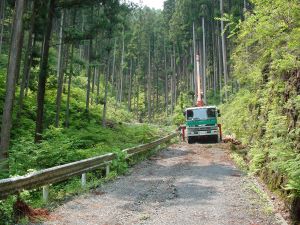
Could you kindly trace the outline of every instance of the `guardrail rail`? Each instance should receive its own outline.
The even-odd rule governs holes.
[[[47,202],[49,191],[49,185],[62,181],[66,180],[71,177],[81,174],[81,180],[82,186],[86,186],[86,172],[101,168],[106,166],[106,175],[110,174],[109,173],[109,165],[111,161],[117,158],[116,153],[110,153],[102,155],[82,160],[66,164],[57,166],[42,170],[27,174],[28,175],[14,177],[0,180],[0,199],[4,199],[9,195],[18,193],[24,190],[30,190],[36,188],[43,187],[43,199]],[[139,153],[149,150],[153,148],[169,141],[173,138],[177,136],[177,133],[173,133],[169,135],[149,143],[126,149],[122,150],[126,154],[128,158]]]

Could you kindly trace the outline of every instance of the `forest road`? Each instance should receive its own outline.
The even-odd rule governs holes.
[[[78,197],[63,204],[51,213],[51,219],[43,224],[75,224],[92,225],[96,224],[104,225],[139,224],[202,225],[255,225],[284,224],[273,210],[271,203],[261,192],[255,181],[237,169],[229,158],[226,144],[191,144],[181,143],[173,145],[131,168],[127,175],[119,177],[115,180],[105,184],[100,188],[89,193]]]

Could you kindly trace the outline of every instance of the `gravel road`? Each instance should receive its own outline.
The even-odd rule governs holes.
[[[142,162],[130,169],[128,174],[104,185],[99,189],[69,201],[56,209],[51,215],[52,219],[44,224],[96,224],[109,225],[132,224],[149,224],[208,225],[258,225],[283,224],[273,210],[271,202],[263,196],[255,181],[236,168],[228,156],[225,144],[197,144],[189,145],[185,143],[173,145],[147,160]]]

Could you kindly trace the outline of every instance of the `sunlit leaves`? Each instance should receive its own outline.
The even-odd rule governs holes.
[[[240,83],[241,89],[231,102],[223,106],[224,129],[234,134],[245,143],[249,144],[250,168],[253,172],[261,172],[266,170],[284,177],[286,181],[275,188],[286,188],[294,194],[300,195],[300,181],[299,177],[300,155],[300,131],[299,118],[300,112],[298,75],[300,66],[300,31],[300,6],[297,0],[288,1],[284,0],[253,0],[254,6],[253,12],[248,14],[245,20],[240,25],[240,30],[236,40],[237,46],[232,56],[234,64],[234,76]],[[267,180],[274,179],[268,176]]]

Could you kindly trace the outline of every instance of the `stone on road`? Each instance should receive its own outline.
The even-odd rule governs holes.
[[[276,217],[271,205],[262,195],[259,189],[251,179],[236,168],[228,156],[225,144],[197,144],[189,145],[185,143],[173,145],[147,160],[142,162],[131,168],[128,174],[104,185],[97,190],[69,201],[56,209],[52,214],[51,219],[44,224],[97,224],[108,225],[131,224],[144,224],[213,225],[257,225],[282,224]]]

